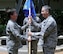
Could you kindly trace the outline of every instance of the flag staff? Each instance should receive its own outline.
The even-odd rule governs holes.
[[[28,54],[31,54],[32,50],[31,50],[31,41],[28,41]],[[29,16],[31,16],[31,8],[29,8]],[[29,24],[29,32],[31,32],[31,24]],[[28,36],[29,39],[31,40],[31,36]],[[30,20],[30,17],[29,20]],[[30,1],[31,2],[31,1]],[[30,4],[31,4],[31,3]]]
[[[34,19],[36,15],[33,2],[32,0],[26,0],[26,1],[23,8],[24,14],[26,18],[27,16],[30,21],[32,19],[30,19],[31,15],[33,19]],[[32,41],[28,41],[28,54],[32,54],[32,48],[31,50],[32,46],[31,48],[31,42]],[[31,32],[31,23],[29,23],[28,29],[29,27],[28,32]],[[29,36],[27,37],[31,40],[31,36]],[[29,15],[30,17],[28,17]]]

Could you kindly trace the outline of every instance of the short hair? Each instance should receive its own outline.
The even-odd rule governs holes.
[[[9,18],[10,18],[10,14],[11,15],[15,14],[13,13],[16,12],[16,9],[7,9],[6,12],[7,13]]]
[[[8,12],[8,16],[10,19],[11,14],[12,16],[15,11],[10,11],[12,12]]]
[[[13,13],[17,11],[16,10],[12,10],[8,12],[8,16],[10,19],[10,15],[11,15],[15,14]]]
[[[46,9],[45,10],[49,11],[50,14],[51,10],[51,7],[47,5],[45,5],[41,7]]]

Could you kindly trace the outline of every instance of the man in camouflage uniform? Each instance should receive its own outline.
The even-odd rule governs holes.
[[[50,14],[50,9],[52,8],[47,5],[46,5],[42,7],[41,12],[42,16],[45,18],[40,24],[36,23],[33,19],[32,21],[34,25],[38,28],[39,28],[40,26],[41,30],[40,32],[34,32],[36,33],[30,32],[27,34],[30,36],[35,36],[36,38],[36,35],[41,35],[41,37],[39,38],[43,39],[44,43],[43,44],[43,50],[44,54],[54,54],[57,43],[57,26],[56,22],[52,16]],[[31,18],[30,17],[30,19],[31,19]],[[30,40],[30,39],[29,38],[29,40]]]

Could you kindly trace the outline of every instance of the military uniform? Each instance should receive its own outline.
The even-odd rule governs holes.
[[[43,50],[44,54],[54,54],[55,48],[56,48],[57,40],[57,26],[56,22],[53,18],[52,16],[47,16],[49,17],[44,20],[42,20],[44,21],[39,24],[34,21],[33,22],[34,25],[39,28],[40,27],[41,27],[41,31],[39,32],[33,33],[31,34],[35,36],[36,35],[41,35],[40,39],[41,37],[44,41],[43,46]]]
[[[20,34],[20,30],[23,29],[24,29],[25,25],[24,27],[20,27],[15,21],[11,20],[9,20],[6,27],[6,33],[8,37],[7,42],[7,48],[9,53],[12,54],[18,54],[18,50],[21,46],[22,48],[21,40],[26,38],[24,36]]]

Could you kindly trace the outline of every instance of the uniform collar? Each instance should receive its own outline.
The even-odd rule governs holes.
[[[49,20],[51,16],[52,17],[53,16],[49,15],[46,19]]]
[[[17,22],[15,21],[11,19],[9,19],[13,22]]]

